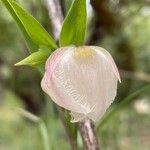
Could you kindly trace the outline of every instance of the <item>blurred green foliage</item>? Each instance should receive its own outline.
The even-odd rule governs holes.
[[[15,23],[4,7],[2,6],[0,0],[0,149],[5,150],[22,150],[26,149],[33,150],[43,150],[43,144],[41,135],[39,129],[38,124],[34,123],[21,115],[17,108],[22,108],[27,110],[42,118],[46,125],[48,132],[50,144],[52,149],[57,150],[61,148],[63,150],[68,150],[70,149],[67,138],[63,126],[58,118],[58,113],[52,101],[50,101],[48,97],[44,95],[40,87],[41,74],[33,68],[25,67],[14,67],[14,64],[28,55],[25,43]],[[91,2],[94,10],[88,19],[88,29],[87,44],[95,44],[108,49],[115,59],[119,68],[124,71],[121,75],[122,77],[122,84],[119,85],[118,91],[118,95],[115,102],[112,106],[116,107],[123,99],[135,91],[150,83],[149,75],[150,71],[150,47],[149,43],[150,35],[150,10],[148,1],[137,0],[128,1],[130,0],[101,0],[103,1],[96,0]],[[100,128],[97,132],[102,149],[109,150],[149,150],[150,144],[150,132],[149,128],[150,124],[150,93],[148,91],[141,94],[131,103],[116,113],[104,124]],[[37,0],[19,0],[22,6],[29,10],[38,21],[42,23],[42,24],[49,33],[52,31],[46,7],[43,0],[35,1]],[[63,9],[65,15],[71,3],[69,0],[62,0]],[[80,136],[78,136],[78,140],[79,146],[81,142]],[[138,72],[142,73],[142,77],[137,75]],[[127,75],[129,70],[131,74]]]

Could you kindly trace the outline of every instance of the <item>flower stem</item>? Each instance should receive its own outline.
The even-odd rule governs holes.
[[[44,149],[46,150],[50,150],[49,142],[48,133],[47,129],[44,122],[41,120],[40,119],[39,126],[40,130],[42,138],[43,138]]]
[[[80,133],[82,137],[83,142],[85,149],[86,150],[100,150],[98,143],[98,142],[95,131],[94,124],[88,119],[87,119],[83,120],[84,121],[78,123],[78,128],[79,126]]]

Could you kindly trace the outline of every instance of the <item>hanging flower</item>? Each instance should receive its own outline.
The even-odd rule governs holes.
[[[80,47],[71,46],[67,47],[63,47],[56,50],[48,59],[46,63],[45,72],[44,76],[41,83],[42,88],[52,99],[56,104],[70,111],[71,111],[72,118],[71,122],[77,122],[83,120],[84,118],[88,118],[94,121],[98,121],[104,114],[106,110],[110,105],[113,101],[116,95],[117,87],[117,83],[120,78],[118,70],[111,55],[104,49],[100,47],[92,46],[84,46]]]

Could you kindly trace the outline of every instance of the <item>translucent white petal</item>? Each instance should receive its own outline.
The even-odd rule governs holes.
[[[86,103],[80,103],[80,100],[79,101],[76,99],[80,99],[80,96],[79,94],[74,92],[74,89],[72,89],[72,85],[69,83],[69,79],[66,75],[63,68],[62,69],[61,61],[65,59],[67,54],[68,57],[68,53],[69,53],[75,49],[75,47],[66,47],[64,48],[59,49],[50,56],[46,63],[46,71],[42,80],[41,85],[42,89],[51,97],[54,102],[60,106],[65,108],[71,111],[82,113],[87,113],[91,110],[90,109]],[[67,57],[66,61],[69,65],[69,61]],[[66,64],[65,62],[64,66]]]
[[[119,73],[116,65],[112,57],[108,51],[107,51],[103,48],[96,46],[90,46],[90,47],[98,52],[102,51],[101,52],[105,55],[105,58],[107,55],[107,60],[108,58],[111,62],[111,64],[114,70],[114,72],[120,83],[121,81],[120,74]]]
[[[87,117],[95,121],[99,120],[103,115],[106,110],[110,105],[114,99],[116,95],[117,86],[117,82],[120,77],[116,66],[112,58],[108,52],[102,48],[90,46],[86,46],[82,47],[73,47],[63,48],[65,49],[62,54],[61,50],[57,54],[58,58],[54,60],[55,56],[50,57],[46,64],[46,71],[43,79],[41,84],[44,91],[51,96],[52,100],[61,106],[71,111],[73,118],[72,122],[76,122],[81,120]],[[60,53],[62,55],[58,55]]]
[[[99,60],[98,65],[99,63],[99,68],[97,68],[97,72],[99,69],[99,78],[97,79],[97,83],[99,83],[96,92],[97,90],[97,94],[94,95],[98,95],[98,93],[102,93],[99,96],[99,100],[98,98],[95,107],[92,111],[92,112],[88,114],[88,117],[94,121],[98,121],[103,115],[108,107],[110,106],[114,99],[116,95],[117,89],[117,84],[118,78],[120,81],[120,78],[118,70],[115,64],[113,59],[109,53],[104,49],[99,47],[90,47],[95,49],[99,56]]]

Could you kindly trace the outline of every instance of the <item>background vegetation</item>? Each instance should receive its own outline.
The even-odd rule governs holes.
[[[103,120],[102,124],[97,124],[97,132],[102,149],[107,150],[149,150],[150,144],[150,132],[149,128],[150,124],[150,88],[142,89],[150,83],[150,48],[149,44],[150,34],[150,9],[148,0],[96,0],[91,2],[91,5],[88,5],[88,11],[89,15],[88,20],[88,25],[86,43],[90,45],[98,45],[108,50],[114,57],[121,73],[122,82],[119,86],[118,91],[118,95],[113,105],[110,110],[112,110],[121,104],[121,109],[115,110],[109,118]],[[8,13],[0,1],[0,149],[5,150],[43,150],[43,146],[40,123],[32,121],[25,116],[25,114],[19,109],[25,109],[36,115],[41,117],[43,119],[48,131],[50,147],[55,150],[60,149],[65,150],[70,149],[67,138],[63,126],[58,118],[58,114],[53,103],[42,91],[40,86],[41,76],[39,72],[36,69],[28,67],[15,67],[14,64],[28,55],[27,50],[23,39],[14,21]],[[45,1],[39,0],[18,0],[20,4],[30,12],[45,28],[50,33],[52,33],[51,23],[49,18]],[[62,0],[62,8],[65,15],[71,3],[71,0]],[[80,136],[78,134],[78,142],[80,145],[81,141]]]

